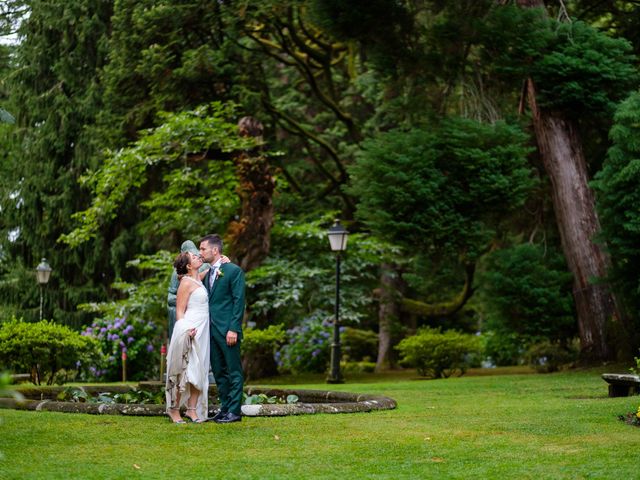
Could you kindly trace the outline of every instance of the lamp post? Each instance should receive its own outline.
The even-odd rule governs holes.
[[[339,324],[340,276],[340,253],[346,250],[348,236],[348,232],[340,223],[337,219],[334,224],[327,232],[330,244],[331,250],[336,252],[336,287],[335,310],[334,328],[333,341],[331,345],[331,360],[330,373],[326,383],[343,383],[344,381],[340,372],[340,364],[341,350]]]
[[[41,262],[36,268],[36,273],[37,281],[40,286],[40,322],[43,318],[43,287],[48,283],[52,269],[47,262],[45,258],[42,258]]]

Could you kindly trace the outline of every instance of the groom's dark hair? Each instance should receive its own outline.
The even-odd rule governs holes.
[[[205,242],[209,243],[211,245],[217,247],[218,250],[221,255],[223,251],[223,243],[222,239],[219,235],[215,234],[210,234],[208,235],[207,235],[202,238],[200,243]]]

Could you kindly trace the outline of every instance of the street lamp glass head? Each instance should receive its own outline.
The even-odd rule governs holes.
[[[43,285],[48,283],[49,279],[52,269],[46,261],[46,259],[42,257],[41,263],[37,266],[36,271],[37,280],[39,284]]]
[[[334,225],[329,229],[327,233],[329,238],[331,249],[333,251],[342,251],[346,250],[347,244],[348,235],[348,231],[340,224],[339,220],[336,220]]]

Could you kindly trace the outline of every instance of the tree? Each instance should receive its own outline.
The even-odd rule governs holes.
[[[534,73],[553,72],[552,66],[568,65],[568,69],[546,77],[527,77],[525,90],[530,109],[538,147],[547,173],[551,180],[554,209],[565,257],[574,278],[574,293],[581,343],[581,353],[584,359],[602,360],[610,358],[614,354],[607,343],[606,325],[610,318],[621,321],[613,295],[605,283],[594,283],[594,279],[605,279],[608,263],[606,255],[594,239],[600,228],[593,195],[588,185],[589,178],[578,126],[568,107],[573,101],[597,99],[608,101],[607,92],[612,90],[612,83],[617,82],[620,89],[613,96],[630,87],[636,75],[631,66],[630,48],[622,42],[612,40],[580,24],[559,27],[557,38],[559,45],[540,60]],[[518,0],[518,6],[544,9],[543,0]],[[607,83],[610,87],[601,92],[591,87],[599,83]],[[593,65],[595,57],[599,59],[597,65]]]
[[[534,182],[525,158],[529,150],[525,143],[526,135],[516,127],[501,122],[492,126],[465,119],[449,119],[431,130],[390,131],[364,143],[364,149],[357,162],[350,170],[353,179],[352,194],[360,200],[357,217],[376,234],[386,240],[413,250],[460,265],[465,273],[464,287],[453,301],[433,304],[405,297],[399,301],[404,310],[418,315],[435,317],[451,315],[461,309],[473,293],[473,281],[476,262],[490,247],[508,214],[521,206]],[[386,359],[391,342],[388,315],[397,316],[397,309],[385,302],[381,308],[380,341],[379,361]],[[394,273],[383,272],[383,295],[394,297],[388,288],[395,284]]]
[[[5,257],[3,263],[9,267],[3,281],[12,286],[1,293],[3,303],[16,306],[22,316],[37,318],[37,292],[34,288],[33,268],[45,255],[55,270],[46,291],[46,310],[53,318],[76,325],[84,318],[74,310],[77,303],[105,296],[110,269],[101,267],[109,264],[110,251],[107,237],[74,252],[54,248],[57,237],[70,227],[70,214],[85,206],[87,192],[76,183],[83,171],[95,161],[93,139],[84,127],[93,122],[100,109],[100,88],[97,75],[105,59],[104,41],[108,31],[112,2],[79,0],[75,1],[34,1],[28,3],[28,11],[19,27],[19,42],[15,47],[13,70],[5,81],[16,123],[17,138],[7,156],[0,191],[0,201],[2,206],[1,245]]]

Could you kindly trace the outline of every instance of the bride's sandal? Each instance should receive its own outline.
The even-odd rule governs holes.
[[[202,422],[204,421],[197,417],[195,419],[193,418],[187,413],[186,416],[186,418],[190,420],[193,423],[204,423]],[[196,411],[196,410],[195,406],[194,408],[186,408],[186,410],[187,412],[192,411]]]
[[[186,424],[186,423],[180,416],[179,420],[175,420],[167,411],[167,415],[168,415],[171,422],[175,424]],[[179,413],[179,408],[171,408],[171,406],[168,410],[178,411]]]

